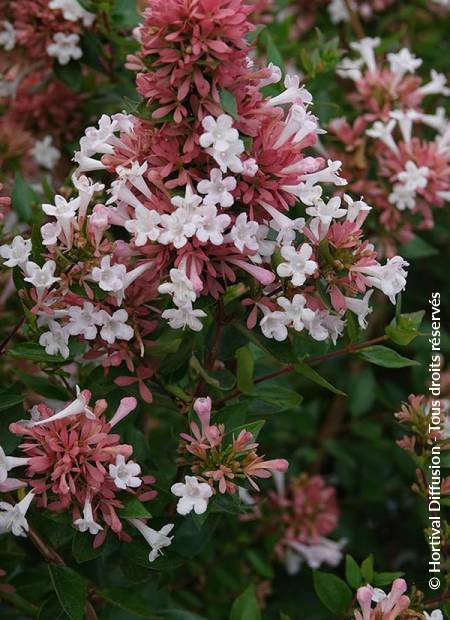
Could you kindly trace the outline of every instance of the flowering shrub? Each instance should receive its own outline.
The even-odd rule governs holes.
[[[126,620],[135,618],[369,620],[448,618],[448,525],[444,517],[450,478],[436,474],[436,449],[447,467],[448,427],[444,359],[448,337],[444,323],[448,279],[437,264],[418,265],[417,258],[448,247],[444,219],[449,192],[448,129],[441,98],[448,93],[444,74],[432,66],[430,82],[417,76],[430,62],[407,45],[382,44],[383,20],[398,3],[333,2],[291,6],[275,17],[271,4],[238,0],[40,1],[5,3],[1,47],[4,141],[0,206],[1,259],[0,398],[0,609],[7,617]],[[435,554],[440,538],[440,582],[432,593],[419,565],[428,555],[419,532]],[[328,24],[311,55],[309,32],[315,19]],[[424,509],[438,494],[443,513],[425,524]],[[332,112],[321,118],[326,95],[339,90]],[[344,55],[336,35],[356,31]],[[446,13],[436,2],[424,11],[426,16]],[[423,294],[429,272],[437,287]],[[294,63],[300,58],[308,75],[300,76]],[[434,395],[436,375],[442,390]],[[276,47],[283,27],[285,42]]]

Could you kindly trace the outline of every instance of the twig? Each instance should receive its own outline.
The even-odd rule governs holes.
[[[356,352],[359,350],[388,340],[388,336],[384,335],[364,342],[363,343],[351,344],[344,348],[321,355],[310,358],[302,361],[303,364],[312,365],[342,355]],[[260,377],[254,380],[255,385],[277,377],[288,374],[295,370],[296,365],[291,364],[282,368]],[[240,395],[242,390],[237,389],[226,396],[219,400],[214,402],[214,407],[219,407],[224,403]]]
[[[22,317],[14,327],[12,330],[0,344],[0,355],[2,355],[6,349],[10,342],[15,336],[25,322],[25,317]]]
[[[363,27],[359,16],[355,10],[352,0],[344,0],[350,18],[350,22],[355,33],[359,39],[363,39],[365,35]]]

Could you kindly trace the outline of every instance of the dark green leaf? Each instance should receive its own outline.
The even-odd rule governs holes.
[[[50,564],[48,567],[51,580],[59,601],[66,614],[73,620],[83,620],[85,617],[85,610],[87,599],[87,592],[86,583],[80,575],[70,568],[63,566],[58,566]]]
[[[345,573],[346,579],[348,583],[353,589],[357,589],[362,583],[362,578],[361,571],[358,565],[354,559],[350,555],[346,555],[345,566]]]
[[[261,612],[258,606],[253,586],[251,584],[233,603],[230,614],[230,620],[261,620]]]
[[[334,393],[339,395],[346,396],[346,394],[342,391],[332,385],[313,368],[306,364],[300,364],[295,367],[296,372],[314,382],[328,390]]]
[[[376,345],[358,350],[358,355],[364,360],[376,365],[388,368],[398,368],[421,365],[417,361],[406,358],[402,356],[393,350],[381,345]]]
[[[426,311],[420,311],[409,314],[403,314],[391,321],[390,325],[386,327],[385,332],[395,343],[404,346],[408,345],[411,342],[420,334],[419,329]]]
[[[249,346],[239,348],[236,352],[237,366],[237,385],[241,392],[248,394],[252,392],[254,387],[253,379],[254,363],[252,352]]]
[[[238,114],[237,105],[235,97],[232,92],[225,89],[220,91],[220,99],[222,108],[225,113],[231,115],[234,119],[238,119]]]
[[[161,618],[159,614],[152,612],[149,604],[135,588],[131,590],[121,587],[116,586],[106,588],[100,591],[102,597],[114,605],[124,610],[132,613],[140,617],[149,619],[151,620]]]
[[[314,571],[313,576],[314,586],[318,597],[326,608],[337,615],[343,614],[347,609],[350,604],[352,599],[352,595],[351,591],[345,582],[334,574]]]
[[[361,567],[361,572],[364,579],[367,583],[371,583],[374,575],[374,562],[373,557],[374,556],[370,555],[362,562]]]
[[[20,173],[17,173],[15,179],[11,195],[12,207],[17,214],[20,221],[27,222],[31,222],[33,211],[32,206],[37,203],[37,198],[35,193],[31,187],[23,178]]]
[[[121,497],[121,500],[124,505],[124,508],[118,509],[117,512],[120,518],[150,518],[151,515],[140,501],[133,495],[128,495],[125,497]]]
[[[8,354],[18,358],[31,360],[36,362],[49,363],[57,363],[68,362],[61,355],[48,355],[43,348],[39,344],[31,342],[21,343],[8,350]]]

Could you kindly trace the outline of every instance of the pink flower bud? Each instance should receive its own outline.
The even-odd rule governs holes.
[[[196,399],[193,406],[194,410],[197,414],[201,421],[202,425],[204,429],[209,427],[211,412],[212,402],[210,397],[202,397]]]
[[[133,397],[126,397],[121,399],[119,406],[117,410],[112,418],[109,423],[111,428],[115,426],[118,423],[132,411],[137,407],[137,400]]]

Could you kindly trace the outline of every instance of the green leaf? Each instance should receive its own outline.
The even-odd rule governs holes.
[[[12,207],[17,214],[20,221],[25,222],[30,222],[32,218],[33,212],[32,206],[37,203],[37,198],[35,193],[31,187],[23,178],[20,173],[16,173],[15,179],[11,195]]]
[[[258,399],[271,404],[276,405],[281,409],[297,408],[301,404],[303,397],[292,389],[281,387],[277,385],[272,386],[268,385],[258,385],[253,394],[254,398]]]
[[[344,613],[350,604],[352,599],[352,595],[351,591],[345,582],[334,574],[314,571],[313,575],[314,587],[318,597],[326,608],[335,614],[339,615]]]
[[[253,391],[254,387],[253,379],[254,365],[253,355],[249,346],[240,347],[236,352],[237,366],[237,386],[244,394],[249,394]]]
[[[16,344],[16,346],[8,350],[8,354],[22,359],[26,359],[37,362],[50,363],[57,363],[68,362],[61,355],[50,355],[46,353],[43,347],[36,343],[30,342]]]
[[[258,606],[253,586],[251,584],[233,603],[230,614],[230,620],[261,620],[261,612]]]
[[[149,513],[143,504],[133,495],[126,495],[126,497],[120,497],[121,500],[124,505],[124,507],[117,510],[117,512],[120,518],[150,518],[152,513]]]
[[[347,396],[344,392],[335,387],[319,374],[315,369],[310,366],[306,364],[300,364],[295,367],[296,372],[314,382],[328,390],[338,395]]]
[[[82,82],[82,67],[80,62],[72,60],[67,64],[62,66],[58,61],[54,61],[53,70],[58,79],[77,93],[81,88]]]
[[[161,618],[161,615],[153,613],[149,607],[149,604],[136,589],[131,590],[121,587],[116,586],[106,588],[100,591],[100,595],[109,602],[122,609],[143,618],[146,618],[151,620]]]
[[[406,244],[402,245],[399,250],[400,255],[407,259],[416,259],[430,257],[438,254],[438,250],[427,242],[416,235],[411,241]]]
[[[364,579],[367,583],[371,583],[373,579],[374,575],[374,562],[373,557],[374,556],[370,555],[362,562],[361,567],[361,572]]]
[[[87,590],[85,580],[77,573],[68,567],[49,564],[48,568],[53,586],[59,601],[66,614],[73,620],[83,620],[85,617],[85,610],[87,599]]]
[[[239,426],[227,431],[226,436],[233,434],[236,438],[242,430],[246,430],[252,434],[254,439],[257,438],[262,429],[265,424],[265,420],[261,420],[252,422]]]
[[[78,564],[92,560],[99,556],[101,553],[101,548],[93,548],[93,538],[90,534],[77,531],[74,534],[72,541],[72,553],[75,560]]]
[[[136,10],[136,3],[129,0],[115,0],[112,17],[116,25],[122,27],[131,28],[138,25],[140,21],[140,18]]]
[[[0,396],[0,411],[6,410],[11,408],[17,405],[22,403],[24,399],[24,395],[14,394],[6,394],[2,393]]]
[[[389,326],[386,327],[385,332],[395,343],[403,346],[407,345],[420,335],[419,329],[426,311],[419,311],[413,313],[405,314],[401,314],[398,318],[394,318],[391,322]]]
[[[237,104],[234,94],[225,89],[220,91],[220,98],[221,104],[223,111],[231,116],[235,119],[238,119],[238,115]]]
[[[376,365],[388,368],[399,368],[411,366],[417,366],[421,364],[414,360],[409,359],[402,356],[393,350],[381,345],[374,345],[358,351],[358,356],[371,363]]]
[[[62,386],[52,384],[49,380],[43,377],[29,375],[20,371],[16,371],[16,373],[21,380],[25,385],[27,387],[44,397],[51,399],[66,401],[70,399],[70,396]],[[1,409],[1,402],[0,407]]]
[[[351,377],[349,383],[349,410],[353,417],[358,417],[368,412],[375,400],[376,382],[373,369],[369,366],[364,366],[358,373],[356,378]]]
[[[345,573],[346,579],[348,583],[352,588],[356,590],[360,586],[362,582],[362,578],[361,571],[358,565],[355,560],[351,556],[347,554],[345,564]]]
[[[272,63],[278,66],[284,73],[284,63],[282,55],[274,42],[269,30],[265,29],[267,30],[262,31],[260,38],[263,43],[266,47],[266,51],[267,61]]]

